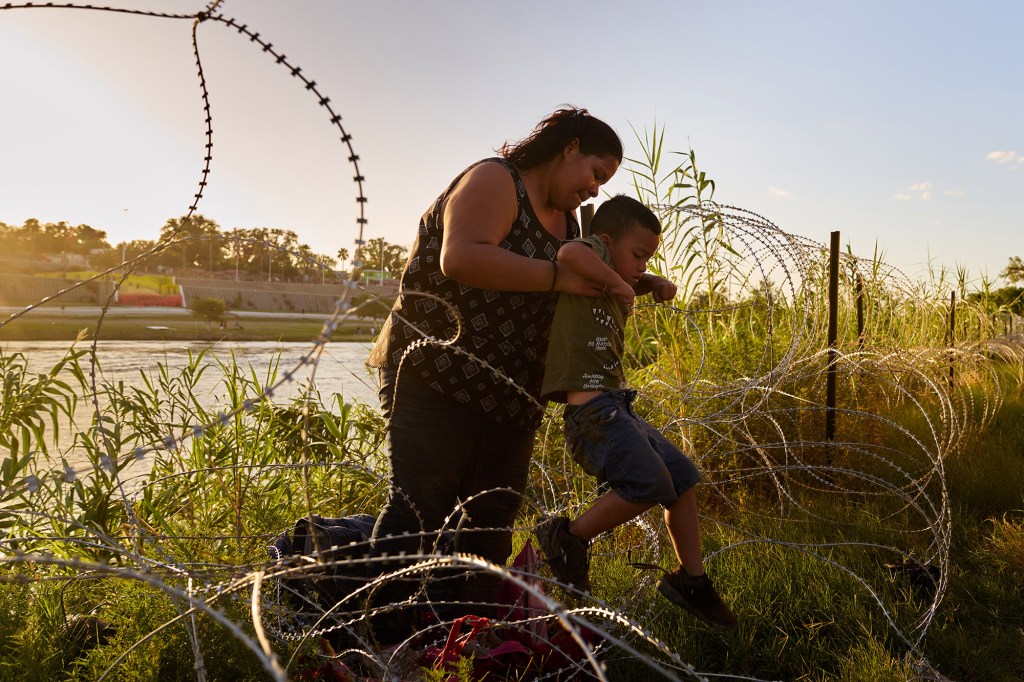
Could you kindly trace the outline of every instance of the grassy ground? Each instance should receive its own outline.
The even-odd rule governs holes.
[[[954,572],[950,591],[929,638],[928,649],[937,668],[952,678],[961,681],[1024,680],[1024,550],[1024,402],[1014,401],[1004,406],[975,448],[947,464],[947,477],[954,516],[953,539]]]
[[[665,605],[651,587],[637,591],[631,559],[605,550],[634,529],[628,527],[597,543],[591,574],[596,596],[609,602],[630,601],[630,614],[679,657],[705,673],[756,679],[870,681],[934,680],[919,669],[874,599],[848,574],[783,545],[763,544],[724,554],[708,565],[724,597],[742,617],[738,629],[723,633]],[[958,682],[1024,680],[1024,439],[1024,400],[1016,396],[1000,405],[988,427],[945,461],[953,540],[948,589],[920,646],[920,653],[940,674]],[[0,680],[95,679],[113,665],[116,679],[162,680],[195,679],[195,654],[186,628],[176,620],[181,606],[142,580],[77,574],[71,581],[56,579],[47,567],[20,563],[0,574],[27,578],[0,582]],[[174,479],[137,510],[157,538],[185,538],[166,548],[202,573],[219,565],[260,563],[265,557],[263,533],[274,533],[302,514],[304,489],[324,516],[380,509],[385,489],[381,482],[328,468],[313,471],[311,480],[276,479],[271,464],[298,458],[297,424],[277,419],[263,429],[242,429],[203,441],[206,456],[225,460],[185,462],[183,468],[196,471],[213,464],[254,463],[263,469],[212,468],[203,477]],[[805,544],[847,537],[882,541],[886,502],[860,498],[844,501],[808,490],[784,526],[776,526],[771,500],[749,493],[737,509],[718,507],[705,489],[701,504],[710,517],[726,522],[704,527],[706,553],[737,540],[728,526],[741,527],[752,535]],[[208,617],[197,616],[205,672],[210,680],[260,680],[268,678],[253,654]],[[926,603],[905,580],[887,575],[874,556],[845,548],[830,556],[876,587],[905,629]],[[94,610],[116,628],[110,642],[84,648],[63,632],[66,614],[87,614]],[[380,424],[351,418],[310,436],[323,447],[342,443],[346,452],[379,431]],[[609,662],[611,680],[657,680],[662,678],[634,659],[622,657]],[[252,632],[247,593],[215,601],[246,632]],[[103,520],[103,533],[116,537],[124,519]],[[276,640],[276,649],[285,661],[296,647]],[[311,656],[315,642],[309,642],[299,652]],[[380,445],[375,440],[361,449],[373,453]],[[532,520],[527,510],[519,524],[525,528]],[[340,452],[324,451],[323,458],[336,458]],[[828,520],[843,517],[842,527]]]
[[[725,633],[668,609],[653,629],[673,649],[703,672],[788,680],[899,680],[926,679],[905,656],[907,645],[896,639],[877,605],[843,574],[795,552],[771,546],[714,566],[721,591],[742,617],[738,629]],[[952,512],[953,542],[948,591],[921,646],[921,652],[937,672],[958,682],[1024,680],[1024,488],[1024,401],[1018,398],[1003,405],[989,428],[960,453],[945,462]],[[901,579],[888,578],[874,562],[848,558],[857,571],[887,592],[884,596],[905,618],[920,608],[922,596]],[[858,502],[845,513],[852,523],[850,534],[869,538],[875,511]],[[796,541],[833,536],[837,529],[818,526],[811,517],[795,537],[780,538],[778,530],[764,529],[767,536]],[[619,664],[619,679],[651,680],[660,679],[633,662]],[[711,527],[704,533],[709,548],[726,539]],[[742,516],[756,517],[757,508],[744,508]],[[834,497],[821,498],[818,504],[836,505]],[[591,571],[603,570],[599,562]]]

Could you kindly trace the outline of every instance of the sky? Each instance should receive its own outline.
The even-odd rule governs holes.
[[[365,237],[411,246],[419,217],[459,171],[508,142],[525,137],[539,120],[563,103],[583,106],[618,130],[629,157],[642,154],[636,135],[664,125],[666,152],[695,151],[700,166],[716,183],[716,200],[760,214],[786,231],[826,244],[835,230],[857,256],[881,256],[913,278],[924,278],[928,268],[966,269],[973,280],[996,277],[1013,255],[1024,256],[1024,6],[1015,0],[973,2],[933,0],[655,2],[651,0],[521,0],[513,4],[472,0],[225,0],[217,11],[258,32],[328,96],[358,155],[367,199]],[[205,124],[192,43],[192,21],[81,9],[0,8],[0,222],[19,226],[28,218],[84,224],[107,231],[110,242],[156,238],[163,223],[189,211],[205,161]],[[197,211],[223,228],[276,227],[293,230],[319,254],[354,248],[359,213],[349,154],[316,97],[256,45],[223,23],[208,20],[197,27],[197,40],[210,97],[213,134],[212,172]],[[188,0],[109,0],[107,6],[190,15],[206,5]],[[605,188],[611,193],[631,191],[628,173],[621,170]]]

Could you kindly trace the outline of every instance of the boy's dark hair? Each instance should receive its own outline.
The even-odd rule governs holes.
[[[635,223],[657,235],[661,235],[661,224],[659,219],[646,205],[631,197],[621,194],[612,197],[598,207],[589,225],[589,234],[606,234],[611,237],[618,238]]]
[[[543,119],[528,137],[513,144],[505,143],[500,150],[501,156],[523,170],[539,166],[554,158],[574,140],[578,140],[580,152],[587,155],[614,157],[618,162],[622,162],[623,152],[621,140],[611,127],[599,119],[590,115],[585,109],[566,105]]]

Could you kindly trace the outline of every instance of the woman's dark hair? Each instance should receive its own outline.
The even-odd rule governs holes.
[[[589,226],[589,233],[594,234],[606,234],[617,239],[635,223],[646,229],[659,236],[662,230],[659,218],[646,205],[631,197],[621,194],[612,197],[598,206]]]
[[[513,144],[505,143],[500,150],[501,156],[522,170],[534,168],[554,158],[575,139],[579,141],[580,152],[589,155],[614,157],[618,162],[622,162],[623,152],[621,140],[611,127],[599,119],[590,115],[586,109],[567,106],[557,110],[539,123],[528,137]]]

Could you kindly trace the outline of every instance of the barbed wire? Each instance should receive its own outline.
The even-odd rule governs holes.
[[[730,255],[717,260],[719,281],[732,293],[722,298],[690,296],[688,306],[637,305],[632,329],[689,352],[632,350],[630,379],[641,395],[637,407],[692,456],[711,494],[701,522],[724,540],[705,557],[715,567],[769,550],[808,559],[843,574],[850,587],[876,603],[891,632],[922,671],[931,669],[921,648],[948,587],[951,545],[950,506],[943,461],[996,412],[1004,386],[986,361],[991,352],[1020,361],[1016,348],[954,342],[938,348],[922,333],[914,345],[885,347],[878,327],[868,346],[839,349],[835,365],[851,388],[850,407],[837,408],[844,426],[835,440],[812,433],[829,407],[817,400],[828,360],[821,314],[824,244],[783,231],[760,215],[736,207],[708,205],[695,208],[656,207],[663,217],[684,221],[715,215],[730,245]],[[535,674],[535,680],[573,675],[602,681],[614,661],[635,660],[665,679],[756,678],[699,672],[642,624],[658,622],[662,606],[649,598],[656,577],[636,567],[634,590],[609,590],[607,601],[589,593],[537,573],[493,564],[475,556],[445,553],[438,544],[442,535],[474,532],[463,527],[468,499],[452,510],[443,527],[402,535],[433,550],[390,557],[371,555],[368,541],[328,547],[314,534],[312,553],[246,563],[193,562],[181,555],[181,541],[232,539],[256,553],[279,533],[161,534],[139,512],[141,499],[183,481],[205,482],[219,473],[249,471],[257,475],[298,470],[309,522],[313,524],[312,471],[365,476],[383,491],[386,465],[378,452],[361,461],[324,461],[312,455],[314,380],[325,347],[345,320],[383,302],[365,288],[349,276],[267,241],[243,240],[278,250],[343,280],[343,292],[308,350],[280,376],[204,421],[162,426],[159,439],[123,449],[100,372],[101,328],[114,296],[103,304],[89,351],[88,387],[98,441],[96,462],[33,470],[4,491],[7,499],[30,499],[49,485],[101,482],[122,502],[128,530],[120,537],[77,519],[72,510],[0,509],[32,532],[0,538],[0,582],[119,578],[144,584],[167,596],[178,614],[124,650],[102,675],[106,679],[133,651],[174,624],[185,624],[200,680],[206,677],[197,613],[206,615],[249,650],[273,679],[285,679],[303,643],[340,634],[351,644],[338,657],[382,676],[398,676],[416,664],[415,649],[445,641],[451,624],[445,610],[462,602],[429,599],[428,585],[447,568],[498,576],[530,597],[520,616],[497,621],[494,626],[535,638],[563,657],[565,665]],[[182,14],[67,3],[5,3],[0,10],[77,9],[192,21],[191,36],[205,119],[204,157],[197,189],[185,217],[192,217],[204,195],[213,159],[212,113],[199,47],[199,26],[215,25],[234,30],[289,72],[325,111],[352,163],[357,196],[356,248],[365,245],[365,183],[350,136],[321,88],[258,32],[220,12],[220,0],[195,13]],[[303,372],[299,462],[199,466],[182,459],[156,475],[145,469],[218,435],[298,383]],[[574,516],[594,501],[598,492],[581,483],[576,464],[563,448],[554,408],[545,420],[521,516],[563,512]],[[657,564],[669,551],[663,532],[645,516],[594,541],[593,561]],[[875,306],[908,300],[937,314],[941,304],[894,267],[846,254],[841,260],[844,276],[873,286]],[[873,560],[884,565],[934,567],[937,571],[926,601],[894,604],[865,565]],[[0,322],[0,328],[92,281],[115,276],[114,293],[137,267],[173,246],[197,239],[180,234],[186,220],[152,249],[42,299]],[[800,528],[817,521],[844,533],[859,529],[849,517],[855,501],[872,497],[887,501],[874,538],[801,538]],[[423,610],[425,604],[436,619],[416,636],[386,647],[375,639],[373,619]],[[367,576],[344,600],[327,605],[292,586],[336,575]],[[460,345],[461,326],[450,339],[422,336],[409,348],[440,344],[466,357],[532,401],[526,390]],[[973,391],[945,380],[952,352],[961,371],[981,376],[989,387],[979,408]],[[721,334],[740,337],[743,323],[760,333],[757,352],[734,357],[718,341]],[[412,580],[414,597],[380,605],[371,598],[384,587]],[[751,489],[774,498],[774,507],[734,513]],[[242,623],[228,615],[227,603],[248,605],[250,619]],[[292,660],[282,662],[270,639],[294,646]],[[909,411],[912,421],[883,416],[877,405]],[[60,555],[56,552],[110,555],[104,563]],[[526,547],[532,526],[512,527],[519,546]],[[17,567],[53,567],[54,572],[29,578]],[[833,495],[835,504],[815,505],[807,493]],[[42,523],[77,533],[39,533]],[[565,632],[572,644],[555,641],[551,632]],[[874,411],[857,406],[861,391]],[[128,465],[136,467],[130,479],[121,476]],[[508,604],[482,603],[492,611]],[[349,304],[357,291],[366,301]]]

